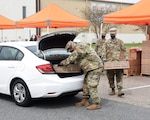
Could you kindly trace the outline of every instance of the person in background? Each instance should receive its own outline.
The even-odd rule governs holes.
[[[110,62],[115,61],[122,61],[122,54],[123,54],[125,59],[128,60],[128,56],[127,54],[126,47],[124,45],[123,41],[119,39],[116,37],[117,31],[117,29],[115,28],[111,28],[110,31],[110,37],[111,37],[106,43],[106,51],[104,56],[104,61]],[[120,97],[124,95],[124,92],[122,91],[123,87],[123,69],[111,69],[113,70],[108,70],[106,71],[107,79],[108,77],[110,88],[113,90],[108,94],[111,95],[115,95],[115,80],[116,78],[116,83],[118,91],[118,96]]]
[[[36,39],[38,40],[42,37],[40,35],[36,35]]]
[[[103,32],[100,40],[99,38],[96,43],[96,47],[95,50],[97,53],[99,57],[103,59],[105,51],[105,46],[106,40],[105,36],[106,38],[106,34],[107,33]]]
[[[30,39],[30,41],[37,41],[37,39],[36,35],[32,35]]]
[[[66,45],[66,47],[67,51],[71,52],[70,56],[64,60],[60,62],[61,63],[57,66],[67,65],[71,63],[75,63],[79,65],[85,74],[85,77],[83,83],[83,97],[81,102],[78,102],[74,105],[79,106],[86,106],[87,108],[87,110],[91,110],[100,109],[100,96],[98,92],[98,87],[100,79],[100,76],[103,69],[103,65],[102,61],[93,48],[92,48],[88,45],[84,43],[78,42],[80,43],[74,43],[76,42],[69,41]],[[89,105],[89,98],[91,98],[93,104]]]

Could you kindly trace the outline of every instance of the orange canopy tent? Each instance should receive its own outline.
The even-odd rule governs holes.
[[[0,16],[0,29],[11,29],[16,27],[15,22],[14,21],[7,18],[1,15]]]
[[[46,27],[53,28],[57,28],[74,27],[87,27],[89,26],[89,22],[88,21],[71,14],[71,13],[68,12],[60,8],[54,4],[50,4],[49,6],[44,9],[40,11],[35,14],[32,15],[17,22],[17,26],[20,27],[24,27],[35,28],[33,27],[42,28],[48,28]]]
[[[105,15],[104,16],[103,22],[105,23],[109,23],[124,24],[128,24],[143,25],[150,25],[150,0],[141,0],[141,1],[127,8],[120,10],[116,12],[115,12]]]

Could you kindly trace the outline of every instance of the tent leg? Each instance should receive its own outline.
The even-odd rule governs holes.
[[[146,25],[146,32],[145,30],[146,34],[145,32],[146,36],[146,40],[149,40],[150,39],[149,36],[148,29],[148,25]]]
[[[49,26],[47,26],[47,35],[49,32]]]

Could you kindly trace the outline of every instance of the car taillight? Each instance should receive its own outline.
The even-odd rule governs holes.
[[[45,73],[54,73],[53,66],[52,68],[51,64],[46,64],[37,66],[36,67],[40,72],[44,74]]]

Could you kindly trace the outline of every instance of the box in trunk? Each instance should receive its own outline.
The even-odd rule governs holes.
[[[104,64],[104,68],[105,70],[114,69],[128,69],[129,67],[129,61],[114,61],[112,62],[105,62]]]
[[[53,66],[54,70],[58,73],[80,73],[81,71],[81,69],[78,65],[74,64],[70,64],[66,66],[59,66],[56,64],[54,65]]]

